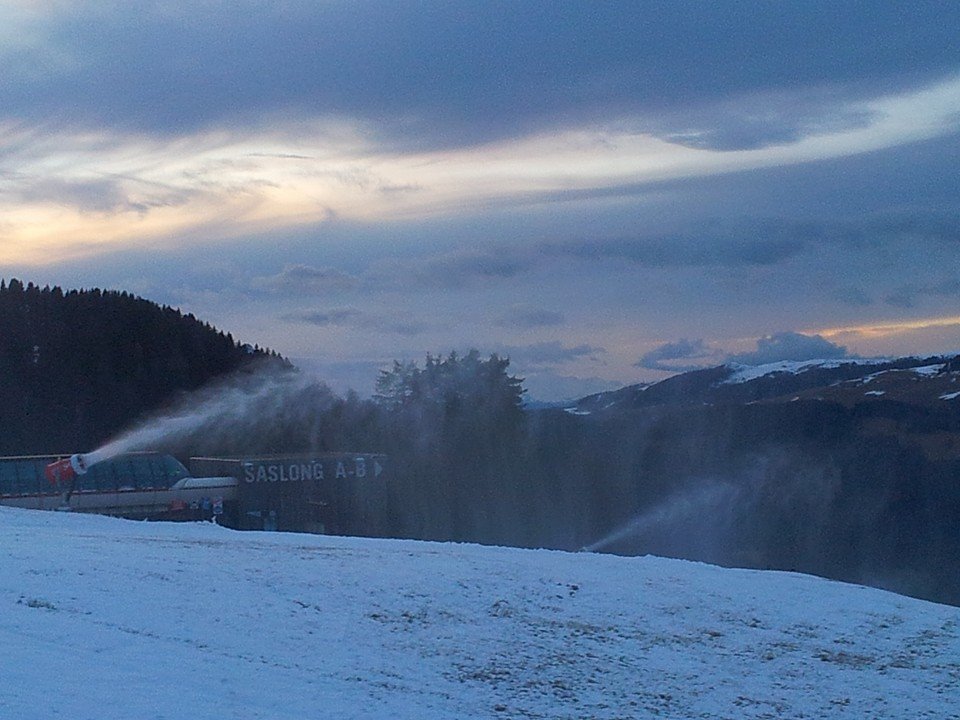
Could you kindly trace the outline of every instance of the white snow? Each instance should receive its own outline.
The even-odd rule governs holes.
[[[866,384],[871,382],[882,376],[898,373],[910,372],[925,377],[934,377],[941,373],[944,366],[941,362],[938,364],[923,366],[919,366],[902,370],[886,370],[864,376],[854,382],[861,384]]]
[[[728,365],[734,372],[721,384],[736,384],[748,382],[765,376],[779,373],[798,374],[814,368],[832,369],[851,364],[860,365],[882,364],[890,361],[886,358],[859,358],[857,359],[838,359],[826,360],[822,359],[801,361],[783,361],[753,366],[734,363]]]
[[[944,366],[943,362],[935,365],[922,366],[910,368],[910,371],[924,377],[932,377],[942,372]]]
[[[674,560],[289,534],[239,533],[207,524],[138,523],[107,518],[0,508],[0,718],[98,720],[371,718],[839,718],[956,718],[960,704],[960,609],[796,574],[724,569]]]
[[[863,394],[866,396],[874,396],[878,397],[886,395],[886,391],[882,391],[874,390],[872,391],[867,391]]]
[[[947,393],[939,396],[939,399],[946,400],[952,400],[960,397],[960,391],[957,392]]]
[[[564,408],[564,412],[573,415],[580,416],[584,416],[592,414],[590,410],[581,410],[574,407],[569,408]]]
[[[854,360],[850,359],[793,361],[784,361],[755,366],[751,366],[734,363],[728,365],[734,372],[721,384],[736,384],[748,382],[766,376],[776,374],[799,374],[815,368],[833,369],[846,365],[876,365],[890,362],[890,358],[859,358]],[[909,368],[905,370],[926,377],[936,376],[942,371],[944,363]],[[886,370],[863,376],[857,382],[865,384],[886,373],[895,371]]]

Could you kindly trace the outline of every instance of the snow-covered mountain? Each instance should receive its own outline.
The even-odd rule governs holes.
[[[683,561],[430,543],[229,531],[212,525],[170,525],[0,508],[0,717],[27,720],[187,719],[418,718],[950,718],[960,706],[960,609],[797,574],[726,569]]]
[[[597,412],[672,404],[715,404],[769,401],[791,401],[798,399],[838,400],[845,403],[882,398],[925,404],[937,400],[947,400],[960,398],[960,356],[937,356],[890,359],[838,359],[772,363],[756,366],[730,364],[683,373],[652,384],[633,385],[614,391],[588,396],[567,407],[569,414],[585,415]]]

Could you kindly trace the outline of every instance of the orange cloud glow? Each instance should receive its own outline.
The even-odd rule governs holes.
[[[954,327],[960,326],[960,316],[946,316],[941,317],[879,323],[804,331],[809,334],[818,334],[833,340],[853,339],[858,338],[869,339],[886,338],[907,333],[932,329]]]

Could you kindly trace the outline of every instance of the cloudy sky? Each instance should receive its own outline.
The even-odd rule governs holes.
[[[325,377],[335,389],[370,392],[378,369],[391,361],[472,348],[509,355],[534,399],[572,397],[718,362],[960,352],[960,3],[949,2],[687,2],[445,1],[367,2],[363,0],[144,2],[0,1],[0,276],[60,286],[121,288],[202,317],[241,340],[271,347]]]

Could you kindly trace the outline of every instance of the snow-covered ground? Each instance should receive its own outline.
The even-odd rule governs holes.
[[[0,508],[0,718],[82,720],[400,718],[960,718],[960,609],[795,574],[733,570],[674,560],[301,535],[234,532],[207,524],[172,525]]]

